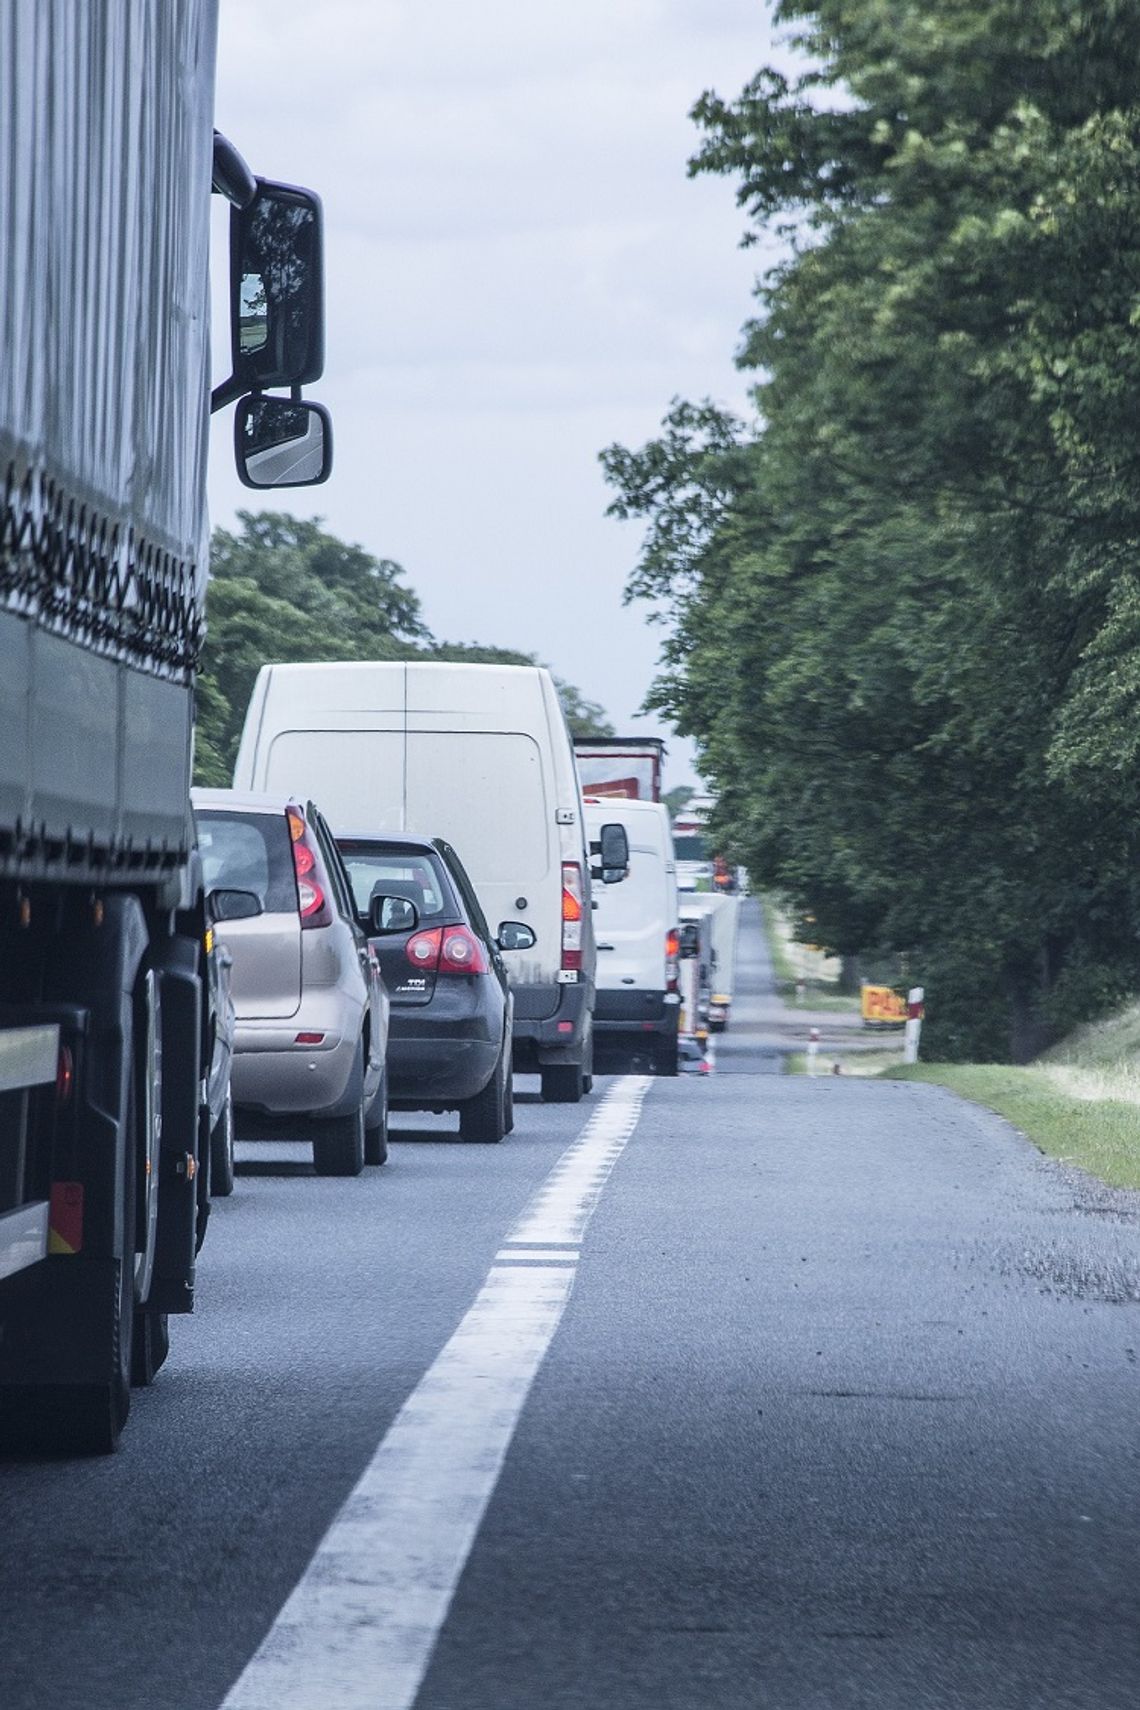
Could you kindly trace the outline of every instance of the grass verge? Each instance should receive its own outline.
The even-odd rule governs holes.
[[[1043,1063],[1023,1067],[924,1063],[887,1069],[883,1077],[938,1084],[1005,1117],[1046,1155],[1079,1167],[1113,1186],[1140,1189],[1140,1105],[1128,1100],[1094,1095],[1101,1083],[1093,1083],[1084,1091],[1074,1090],[1082,1084],[1065,1077],[1064,1069]]]

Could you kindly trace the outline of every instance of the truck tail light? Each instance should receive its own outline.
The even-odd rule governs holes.
[[[563,861],[562,866],[562,925],[561,966],[563,970],[580,970],[582,965],[582,926],[584,899],[582,869],[580,863]]]
[[[328,926],[332,921],[332,911],[320,879],[316,855],[308,836],[304,818],[296,808],[289,808],[286,813],[290,834],[299,901],[302,930]]]

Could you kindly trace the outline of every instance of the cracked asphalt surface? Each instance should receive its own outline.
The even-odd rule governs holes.
[[[934,1087],[853,1079],[781,1077],[757,904],[745,908],[741,996],[714,1075],[656,1082],[591,1222],[572,1300],[530,1397],[418,1698],[422,1710],[1132,1710],[1140,1700],[1140,1200],[1046,1161],[1010,1126]],[[389,1167],[352,1183],[313,1180],[298,1146],[249,1147],[235,1199],[219,1208],[203,1258],[201,1313],[178,1326],[171,1360],[153,1389],[138,1396],[122,1452],[105,1462],[0,1466],[0,1701],[7,1710],[216,1710],[399,1407],[472,1301],[501,1238],[588,1112],[522,1102],[517,1134],[500,1149],[454,1145],[443,1119],[409,1125]]]

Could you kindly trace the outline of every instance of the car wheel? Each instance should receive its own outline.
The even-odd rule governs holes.
[[[235,1126],[231,1093],[228,1089],[222,1113],[210,1136],[210,1197],[226,1197],[232,1194],[234,1186],[234,1150]]]
[[[505,1123],[506,1111],[505,1081],[509,1076],[508,1053],[504,1050],[489,1081],[479,1094],[463,1102],[460,1108],[460,1137],[467,1142],[499,1143],[507,1131]]]
[[[578,1103],[585,1091],[582,1064],[576,1063],[544,1066],[541,1070],[541,1097],[544,1102],[561,1103]]]
[[[349,1115],[316,1120],[313,1141],[313,1159],[315,1172],[321,1176],[357,1176],[362,1172],[365,1162],[365,1133],[363,1104],[361,1102]]]
[[[389,1158],[388,1137],[388,1099],[387,1076],[385,1072],[381,1085],[365,1123],[365,1164],[375,1166],[383,1165]]]

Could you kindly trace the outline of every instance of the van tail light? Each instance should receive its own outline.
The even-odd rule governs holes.
[[[407,941],[404,951],[407,959],[419,972],[459,975],[483,974],[489,972],[489,964],[484,948],[477,937],[465,925],[416,931]]]
[[[289,807],[286,811],[290,834],[300,910],[300,921],[302,930],[328,926],[332,921],[332,912],[330,904],[320,880],[320,873],[315,852],[309,840],[305,820],[298,810]]]
[[[562,866],[562,925],[561,966],[563,970],[580,970],[582,966],[582,926],[584,899],[582,868],[579,863],[563,861]]]
[[[676,994],[679,990],[679,965],[680,937],[679,930],[675,928],[667,932],[665,938],[665,972],[667,992]]]

